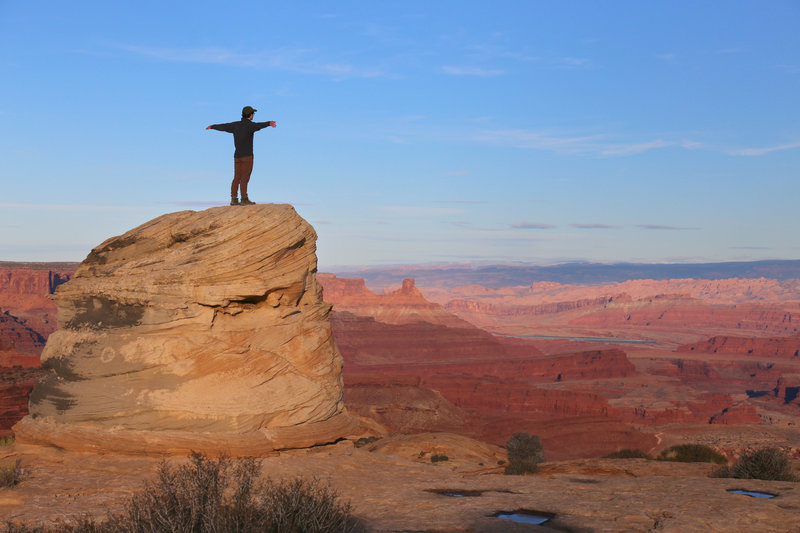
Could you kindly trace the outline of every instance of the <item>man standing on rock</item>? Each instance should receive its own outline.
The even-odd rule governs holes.
[[[232,133],[234,137],[235,150],[234,157],[234,176],[231,186],[231,205],[251,205],[255,203],[248,198],[247,187],[253,167],[253,140],[255,132],[269,126],[276,127],[276,121],[258,122],[253,122],[254,114],[257,110],[250,106],[245,106],[242,110],[242,120],[235,122],[211,125],[206,128]],[[238,189],[241,189],[241,203],[238,198]]]

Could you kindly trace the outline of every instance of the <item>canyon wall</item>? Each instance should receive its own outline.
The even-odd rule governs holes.
[[[727,336],[715,336],[707,340],[679,346],[676,351],[687,353],[692,352],[722,354],[743,354],[754,357],[763,358],[786,359],[800,361],[800,334],[787,337],[777,337],[762,338]]]
[[[0,262],[0,312],[13,317],[26,328],[45,340],[56,328],[56,304],[48,298],[58,286],[68,281],[77,267],[76,263],[18,263]],[[20,345],[18,351],[39,355],[41,346],[30,352],[31,346]],[[9,346],[10,340],[6,339],[6,346]]]

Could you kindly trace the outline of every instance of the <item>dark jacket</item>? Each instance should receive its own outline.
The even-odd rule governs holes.
[[[248,157],[253,155],[253,143],[254,133],[268,126],[270,122],[254,122],[242,117],[240,121],[222,124],[217,124],[211,125],[211,129],[232,133],[234,137],[235,151],[234,158]]]

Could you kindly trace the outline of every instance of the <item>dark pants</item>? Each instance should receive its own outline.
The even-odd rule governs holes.
[[[253,155],[234,159],[234,177],[231,186],[231,197],[236,197],[239,189],[241,190],[241,197],[244,198],[248,196],[247,189],[253,167]]]

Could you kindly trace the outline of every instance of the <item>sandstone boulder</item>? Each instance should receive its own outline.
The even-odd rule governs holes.
[[[288,205],[258,205],[246,207],[218,207],[199,212],[185,211],[163,215],[94,248],[69,282],[59,287],[53,296],[58,306],[58,330],[50,336],[41,358],[47,374],[31,393],[30,414],[13,428],[21,442],[55,445],[66,449],[148,453],[185,453],[191,450],[238,455],[259,455],[274,450],[331,442],[358,431],[358,422],[345,410],[342,398],[341,357],[333,340],[328,319],[330,309],[316,280],[315,230]]]

